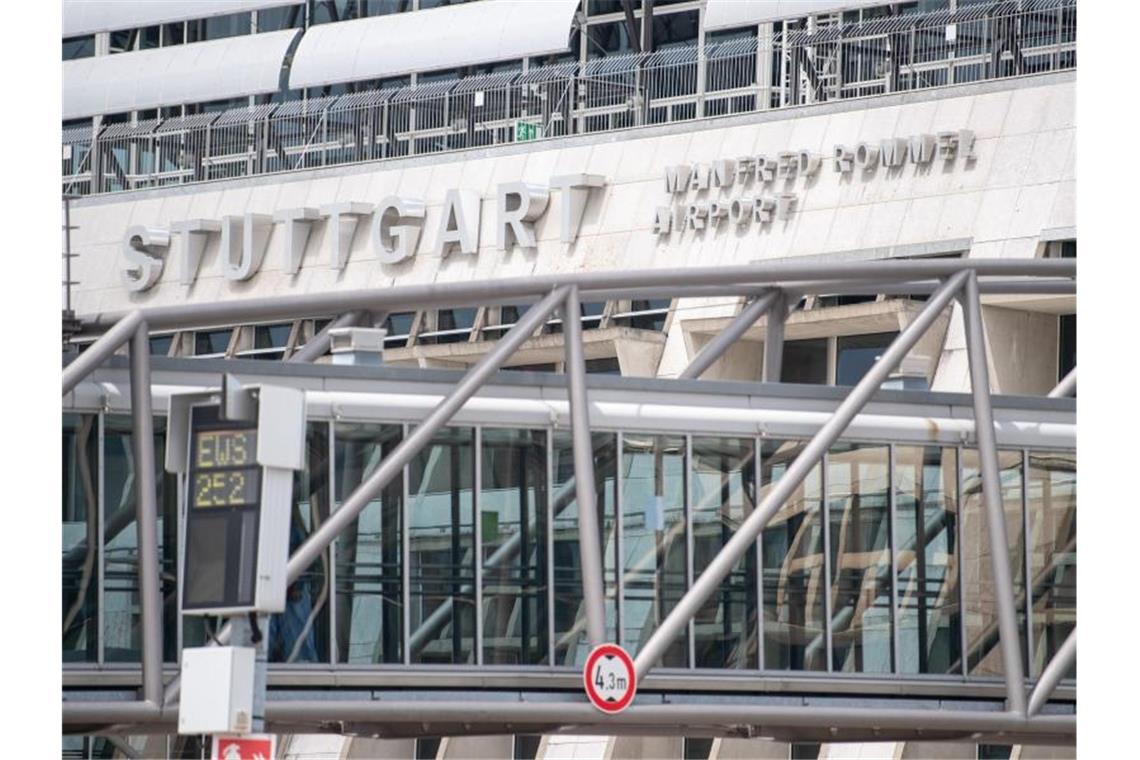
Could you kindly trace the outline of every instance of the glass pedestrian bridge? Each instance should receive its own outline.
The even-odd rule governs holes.
[[[880,390],[763,529],[760,537],[670,645],[642,688],[716,697],[762,694],[767,699],[958,700],[1000,704],[1004,687],[990,548],[969,395]],[[453,698],[492,699],[524,690],[582,701],[579,669],[588,650],[575,476],[565,379],[560,375],[501,373],[472,397],[291,586],[287,613],[275,620],[270,691],[384,693],[386,700],[443,689]],[[603,565],[605,635],[635,655],[843,399],[844,389],[822,387],[590,376],[590,421]],[[68,694],[119,692],[138,683],[141,651],[129,382],[125,361],[114,360],[78,385],[64,401],[64,683]],[[452,388],[459,373],[374,367],[154,358],[152,379],[156,459],[161,464],[169,394],[218,386],[225,371],[246,382],[294,386],[308,391],[307,467],[294,479],[293,540],[296,545],[323,523]],[[1076,625],[1075,413],[1072,399],[994,397],[1001,484],[1025,674],[1037,678]],[[177,613],[180,483],[159,470],[159,530],[163,588],[164,660],[172,670],[181,647],[206,645],[214,631]],[[1075,692],[1069,681],[1049,709],[1070,713]]]

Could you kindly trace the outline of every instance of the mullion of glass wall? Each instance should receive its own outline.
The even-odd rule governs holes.
[[[136,478],[133,442],[133,423],[129,415],[107,415],[104,419],[102,439],[103,548],[102,631],[101,638],[104,662],[141,662],[142,621],[138,573],[138,532],[136,518]],[[178,505],[176,479],[163,471],[165,443],[165,417],[154,417],[155,476],[158,509],[157,522],[164,640],[164,661],[172,662],[177,660],[177,587]]]
[[[989,530],[983,497],[979,455],[976,449],[965,449],[962,453],[963,586],[965,599],[964,622],[966,633],[965,659],[968,674],[974,676],[1001,677],[1003,671],[999,641],[998,620]],[[1025,549],[1022,522],[1022,455],[1020,451],[998,450],[1001,494],[1009,549],[1008,560],[1011,566],[1023,664],[1027,669],[1026,616],[1026,595],[1023,553]]]
[[[482,523],[483,455],[484,451],[483,432],[481,426],[475,426],[474,430],[473,471],[474,482],[473,495],[473,514],[474,572],[475,643],[474,652],[476,665],[484,665],[484,608],[483,569],[484,561],[482,531]]]
[[[553,568],[554,602],[554,639],[552,644],[555,665],[581,666],[589,651],[583,597],[572,443],[570,431],[558,430],[553,433],[553,455],[554,495],[552,499]],[[618,554],[616,512],[618,501],[617,474],[617,435],[613,433],[591,432],[599,527],[602,550],[606,640],[618,641],[617,588],[617,562]]]
[[[694,577],[699,577],[732,537],[755,507],[755,484],[754,439],[696,437],[691,439],[692,561]],[[694,636],[695,668],[757,669],[758,665],[757,553],[753,551],[746,554],[734,567],[719,589],[694,616]]]
[[[896,619],[899,673],[950,674],[961,656],[962,624],[959,576],[960,552],[958,538],[957,451],[949,447],[895,446],[892,472],[896,534]]]
[[[549,585],[547,567],[546,431],[483,428],[481,443],[481,489],[479,493],[483,592],[481,610],[483,637],[483,663],[499,665],[531,665],[549,663],[547,590]]]
[[[474,468],[474,432],[472,428],[444,428],[412,461],[409,468],[410,505],[409,518],[411,607],[409,614],[413,632],[425,623],[436,609],[450,601],[451,610],[447,622],[416,651],[410,651],[412,663],[439,664],[475,664],[475,621]]]
[[[624,584],[622,632],[622,644],[631,655],[636,653],[674,607],[686,590],[687,567],[685,525],[686,440],[684,436],[625,433],[623,437],[621,504],[622,526],[622,569]],[[662,667],[688,667],[688,630],[684,635],[676,639],[662,655]]]
[[[334,591],[331,585],[332,550],[331,546],[287,588],[285,612],[271,616],[268,643],[269,662],[300,663],[315,663],[328,662],[331,651],[329,640],[331,624],[330,598]],[[305,468],[294,474],[289,543],[290,555],[328,520],[331,507],[330,437],[328,421],[310,421],[306,429]]]
[[[825,638],[825,599],[827,595],[823,525],[822,467],[817,464],[762,531],[763,603],[764,668],[768,670],[792,670],[825,671],[827,667],[827,650]],[[757,501],[762,503],[768,491],[802,451],[806,442],[793,440],[783,441],[769,439],[763,441],[761,453],[761,494]]]
[[[352,664],[401,663],[403,659],[403,577],[402,546],[403,476],[395,478],[363,509],[358,517],[335,541],[336,608],[335,613],[335,651],[338,662]],[[334,490],[337,509],[375,470],[403,439],[403,430],[401,425],[345,422],[333,422],[333,454]]]
[[[1032,603],[1033,675],[1039,675],[1076,626],[1077,565],[1076,464],[1075,453],[1070,451],[1029,451],[1028,456],[1028,476],[1029,570],[1032,581]],[[1069,678],[1076,678],[1076,664],[1065,675]]]
[[[843,443],[832,446],[827,462],[828,522],[830,537],[830,568],[832,670],[839,672],[891,673],[893,660],[891,607],[892,569],[888,500],[889,449],[886,445]]]
[[[103,604],[102,583],[102,541],[98,539],[104,532],[101,515],[101,453],[100,438],[101,422],[99,414],[63,414],[62,565],[63,604],[62,609],[62,653],[64,662],[98,662],[100,658],[100,633],[103,627],[100,610]]]

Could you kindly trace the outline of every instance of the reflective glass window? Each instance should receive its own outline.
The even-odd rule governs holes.
[[[587,27],[587,58],[594,58],[631,53],[633,49],[628,32],[628,27],[625,20],[601,24],[593,24]],[[641,23],[639,19],[634,23],[636,34],[640,35],[640,29]]]
[[[548,662],[546,510],[546,432],[537,430],[482,429],[482,475],[479,502],[481,527],[483,579],[483,662],[490,664],[536,664]]]
[[[658,13],[653,15],[652,32],[653,36],[652,41],[653,49],[660,49],[666,47],[695,44],[698,38],[698,10],[673,13]]]
[[[110,662],[141,662],[141,611],[138,572],[138,530],[136,520],[136,473],[131,416],[107,415],[105,419],[103,462],[104,474],[103,540],[104,544],[103,644],[105,661]],[[157,489],[157,519],[160,566],[160,588],[163,600],[164,657],[167,662],[177,659],[176,621],[177,597],[177,489],[175,477],[164,472],[165,418],[154,418],[154,476]]]
[[[781,382],[788,383],[827,384],[829,380],[828,375],[828,340],[824,338],[807,340],[785,341],[784,345],[781,372]]]
[[[163,336],[153,336],[149,338],[150,352],[152,355],[163,356],[169,355],[170,349],[173,344],[174,335],[165,335]]]
[[[950,448],[900,446],[895,449],[894,471],[897,573],[899,669],[902,673],[950,673],[961,656],[961,621],[958,576],[960,554],[957,537],[958,515],[956,450]]]
[[[64,414],[62,441],[62,550],[62,622],[62,649],[64,662],[95,662],[98,657],[98,576],[99,528],[98,495],[100,487],[99,452],[99,417],[95,414]]]
[[[87,35],[78,37],[64,38],[62,41],[62,60],[72,60],[94,56],[95,52],[94,35]]]
[[[187,22],[187,41],[192,42],[219,39],[250,34],[252,18],[250,12],[245,12],[211,17]]]
[[[683,436],[627,434],[623,437],[622,460],[622,563],[624,587],[624,603],[622,613],[622,644],[631,655],[636,653],[674,607],[686,589],[687,562],[685,517],[686,443]],[[666,667],[687,667],[687,633],[673,640],[659,663]]]
[[[350,663],[402,663],[403,620],[402,561],[402,540],[403,474],[401,470],[362,511],[359,517],[336,539],[336,649],[338,661]],[[344,422],[334,424],[335,453],[335,489],[338,508],[370,476],[402,439],[402,426]]]
[[[617,357],[602,357],[604,358],[590,359],[585,360],[585,372],[592,374],[621,375],[620,363]]]
[[[1040,674],[1076,625],[1077,568],[1076,457],[1074,452],[1039,452],[1030,452],[1028,466],[1028,510],[1033,607],[1032,620],[1033,652],[1034,658],[1032,674]],[[1076,677],[1075,664],[1066,677]]]
[[[220,355],[226,353],[233,331],[230,327],[223,330],[201,331],[195,333],[195,356],[214,355]]]
[[[411,607],[409,611],[412,640],[409,646],[411,663],[474,663],[474,585],[475,579],[473,430],[469,428],[448,428],[439,432],[409,465],[409,520]]]
[[[962,554],[963,558],[962,583],[964,592],[967,672],[972,675],[1001,676],[1003,672],[999,641],[998,620],[989,527],[986,517],[979,457],[977,449],[965,449],[962,453]],[[1016,451],[999,451],[999,473],[1008,552],[1008,561],[1011,567],[1024,667],[1027,650],[1025,639],[1024,568],[1024,540],[1022,506],[1022,455]]]
[[[331,551],[327,548],[287,589],[285,612],[270,617],[269,658],[270,662],[313,663],[329,661],[329,631]],[[329,431],[327,422],[312,422],[307,425],[304,469],[294,474],[292,511],[289,542],[290,555],[328,520],[331,500],[329,473]]]
[[[898,333],[888,332],[850,336],[837,337],[836,386],[853,386],[857,384],[895,339]]]
[[[888,673],[892,671],[891,597],[892,580],[888,478],[889,448],[884,444],[837,444],[829,453],[827,468],[828,512],[831,571],[832,668],[837,672],[859,672]]]
[[[578,514],[571,436],[568,431],[556,431],[554,435],[554,490],[551,498],[553,514],[552,530],[554,575],[554,643],[555,665],[583,665],[589,650],[582,586]],[[603,555],[603,581],[605,598],[606,636],[607,641],[617,641],[616,594],[616,458],[616,434],[595,432],[592,439],[598,521]]]
[[[764,668],[771,669],[824,671],[827,667],[824,615],[824,596],[826,588],[822,518],[822,484],[821,467],[817,464],[786,501],[762,533],[761,546],[764,644]],[[805,443],[798,441],[770,441],[763,442],[761,459],[761,503],[802,449]]]
[[[259,33],[294,28],[302,28],[304,21],[304,5],[293,5],[284,7],[264,9],[257,11],[257,29]]]
[[[1059,316],[1058,381],[1062,379],[1076,366],[1077,318],[1075,314]]]
[[[412,9],[412,0],[359,0],[361,7],[361,16],[371,16],[384,15],[408,11]]]
[[[698,578],[736,532],[755,506],[755,470],[753,439],[694,437],[692,441],[692,514],[694,579]],[[756,668],[758,648],[757,635],[757,554],[750,550],[736,564],[717,592],[703,605],[694,618],[695,642],[695,666],[711,668]]]

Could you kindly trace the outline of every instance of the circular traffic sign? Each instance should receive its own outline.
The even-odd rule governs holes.
[[[616,714],[625,709],[633,700],[636,690],[636,675],[633,661],[628,654],[621,646],[614,644],[603,644],[594,648],[587,658],[583,672],[585,691],[590,701],[597,709],[608,714]]]

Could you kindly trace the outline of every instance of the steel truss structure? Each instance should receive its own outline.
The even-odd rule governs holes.
[[[126,313],[92,315],[83,321],[83,335],[100,337],[64,368],[62,388],[65,396],[127,342],[135,456],[142,473],[153,473],[152,394],[148,330],[341,313],[340,324],[409,304],[432,306],[530,302],[532,306],[427,414],[289,558],[288,579],[293,583],[491,378],[555,311],[564,314],[567,389],[574,464],[573,488],[579,505],[583,595],[589,643],[602,643],[605,633],[602,552],[596,513],[589,398],[578,320],[578,300],[603,294],[750,297],[739,316],[697,355],[682,377],[697,378],[757,319],[769,312],[767,351],[781,345],[786,306],[805,294],[856,293],[930,293],[921,312],[815,430],[800,453],[641,646],[634,663],[644,688],[634,705],[619,716],[604,716],[581,699],[557,700],[538,691],[521,691],[508,700],[480,693],[477,702],[423,692],[421,701],[376,699],[371,691],[353,698],[269,699],[266,718],[276,730],[327,730],[392,735],[425,729],[479,731],[711,732],[726,735],[789,737],[819,736],[831,740],[992,737],[1034,743],[1071,743],[1077,725],[1071,705],[1045,706],[1076,657],[1075,630],[1027,693],[998,469],[998,454],[982,321],[981,294],[1074,294],[1076,269],[1074,260],[904,260],[833,264],[783,264],[576,274],[253,299],[234,302],[146,308]],[[727,699],[701,694],[700,677],[689,682],[692,693],[676,694],[652,671],[791,494],[867,405],[909,350],[956,300],[965,322],[972,391],[973,435],[979,454],[998,615],[997,638],[1005,677],[1004,700],[874,700],[798,697],[794,707],[785,701]],[[177,715],[178,678],[163,685],[161,615],[154,479],[136,477],[143,684],[136,700],[124,699],[123,692],[71,693],[63,702],[64,730],[88,732],[170,732]],[[1050,396],[1066,395],[1075,388],[1075,370]],[[311,361],[327,346],[327,333],[303,356]],[[423,626],[427,630],[451,613],[441,607]],[[507,543],[489,561],[518,551]],[[844,677],[834,674],[822,683],[843,684]],[[884,693],[905,696],[901,687],[887,687]]]
[[[282,172],[462,150],[527,140],[523,133],[543,139],[738,114],[1074,69],[1076,65],[1076,0],[1005,0],[947,11],[878,18],[857,23],[784,29],[766,37],[744,36],[700,44],[565,63],[396,88],[366,90],[216,112],[67,128],[62,135],[63,194],[87,195]]]

